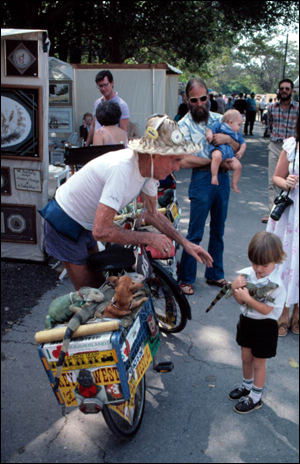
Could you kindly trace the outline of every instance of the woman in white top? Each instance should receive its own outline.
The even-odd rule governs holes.
[[[289,326],[294,334],[299,334],[299,114],[296,125],[296,138],[292,137],[285,140],[273,179],[275,185],[284,190],[290,189],[289,197],[293,200],[293,204],[287,207],[278,222],[270,218],[267,227],[267,231],[272,232],[280,237],[284,246],[284,250],[288,256],[284,263],[280,266],[281,276],[287,291],[287,298],[283,312],[279,322],[279,336],[283,337],[287,335]],[[291,305],[294,305],[292,316],[290,321],[289,313]]]
[[[128,146],[128,142],[127,133],[118,126],[120,120],[121,114],[121,109],[118,103],[110,101],[102,101],[98,106],[96,110],[96,118],[102,127],[94,133],[93,141],[93,145],[108,145],[119,144],[123,143],[126,148]]]

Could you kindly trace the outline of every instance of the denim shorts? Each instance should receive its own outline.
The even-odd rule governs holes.
[[[82,232],[77,242],[76,242],[57,232],[45,219],[44,226],[44,232],[46,243],[46,252],[51,256],[59,260],[79,265],[85,264],[89,256],[89,250],[95,247],[97,243],[93,236],[91,231],[85,230]]]

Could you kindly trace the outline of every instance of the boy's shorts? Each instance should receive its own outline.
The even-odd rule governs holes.
[[[237,328],[237,332],[236,341],[241,347],[250,348],[253,356],[257,358],[265,359],[275,357],[277,348],[278,338],[278,322],[272,319],[266,319],[258,320],[249,318],[241,315]]]
[[[46,252],[51,256],[61,261],[69,262],[69,263],[81,265],[86,263],[89,256],[89,250],[95,247],[97,243],[93,236],[91,231],[85,230],[82,232],[77,242],[74,241],[59,233],[45,220],[44,225],[44,233],[46,241]]]

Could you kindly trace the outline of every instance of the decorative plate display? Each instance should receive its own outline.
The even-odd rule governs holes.
[[[36,228],[36,207],[31,205],[23,205],[1,204],[1,241],[18,242],[32,244],[37,243]]]
[[[15,40],[6,40],[6,76],[38,77],[38,41],[25,40],[21,41]]]
[[[3,85],[1,89],[1,157],[8,158],[15,158],[34,159],[41,160],[42,156],[42,126],[41,119],[42,115],[41,108],[41,87],[27,86],[19,86]]]

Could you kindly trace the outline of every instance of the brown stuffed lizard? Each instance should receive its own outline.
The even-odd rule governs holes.
[[[119,277],[108,277],[111,284],[115,285],[115,294],[112,300],[102,313],[104,317],[113,318],[120,318],[129,315],[133,309],[139,306],[148,300],[147,296],[136,300],[136,297],[145,294],[137,290],[144,288],[144,284],[140,282],[135,284],[130,277],[126,276]]]

